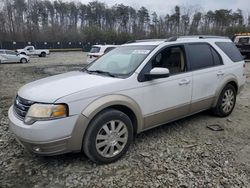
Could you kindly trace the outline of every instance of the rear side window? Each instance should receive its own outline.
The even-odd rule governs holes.
[[[217,42],[215,43],[230,59],[234,62],[238,62],[243,60],[243,58],[241,54],[238,49],[233,42]]]
[[[90,53],[99,53],[100,51],[100,47],[92,47],[90,51]]]
[[[249,42],[249,37],[241,37],[243,38],[239,38],[239,42],[237,43],[242,44],[248,44]]]
[[[191,70],[196,70],[208,67],[214,66],[214,61],[213,56],[211,52],[210,46],[206,44],[190,44],[188,45],[189,57],[191,66]]]

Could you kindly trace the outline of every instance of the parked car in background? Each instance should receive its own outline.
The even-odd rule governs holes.
[[[27,56],[22,54],[18,54],[18,53],[14,51],[1,49],[0,52],[0,63],[25,63],[29,62],[30,58]]]
[[[242,55],[246,57],[246,58],[250,58],[250,33],[241,33],[239,34],[235,34],[234,38],[233,40],[236,45],[240,51]]]
[[[119,45],[93,45],[91,48],[90,52],[87,55],[87,62],[88,64],[92,62],[104,54],[112,50],[118,46]]]
[[[46,78],[28,84],[19,89],[13,104],[10,108],[8,114],[10,121],[10,128],[20,142],[32,152],[43,155],[52,155],[70,152],[84,151],[91,160],[98,163],[106,163],[113,162],[125,154],[135,135],[136,134],[149,129],[208,109],[212,110],[214,114],[220,117],[225,117],[231,114],[235,106],[237,94],[242,90],[246,79],[245,68],[245,63],[239,51],[231,40],[223,37],[207,36],[198,36],[194,37],[176,37],[168,39],[137,41],[120,46],[101,57],[80,71],[70,72]]]
[[[33,46],[27,46],[23,49],[19,49],[16,51],[20,54],[22,54],[30,56],[32,55],[32,56],[47,57],[45,56],[50,54],[50,51],[46,49],[35,49],[35,47]]]

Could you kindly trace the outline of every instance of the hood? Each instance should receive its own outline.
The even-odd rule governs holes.
[[[25,99],[38,102],[51,103],[55,102],[59,98],[82,91],[87,91],[95,87],[104,86],[112,83],[119,82],[121,79],[92,74],[87,73],[78,71],[73,71],[75,72],[70,72],[49,77],[35,81],[25,85],[19,89],[18,94],[21,97]]]

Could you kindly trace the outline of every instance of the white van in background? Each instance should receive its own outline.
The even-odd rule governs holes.
[[[119,45],[93,45],[91,48],[90,52],[87,55],[87,64],[91,63],[92,62],[104,54],[112,50],[118,46]]]

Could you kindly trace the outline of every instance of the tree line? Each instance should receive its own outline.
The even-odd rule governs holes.
[[[174,6],[171,14],[159,15],[155,12],[151,13],[148,9],[142,6],[138,9],[122,4],[117,4],[111,7],[102,2],[96,1],[92,1],[87,4],[71,2],[66,2],[59,0],[3,0],[0,4],[0,41],[45,41],[49,42],[64,41],[80,41],[92,43],[122,43],[130,40],[150,38],[166,38],[170,36],[183,35],[191,35],[202,34],[231,36],[235,33],[240,32],[246,32],[250,30],[250,15],[247,19],[243,15],[243,11],[239,9],[235,11],[223,9],[205,12],[196,7],[186,7]]]

